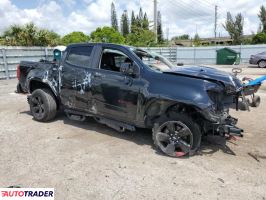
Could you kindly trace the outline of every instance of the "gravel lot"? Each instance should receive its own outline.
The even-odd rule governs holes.
[[[239,118],[239,127],[245,129],[245,137],[235,141],[225,141],[218,137],[210,137],[205,139],[199,153],[193,157],[181,159],[167,157],[157,152],[152,146],[151,131],[139,129],[135,132],[119,133],[103,125],[97,124],[93,119],[89,119],[85,122],[76,122],[68,119],[60,112],[55,121],[48,123],[40,123],[32,120],[25,95],[14,94],[17,80],[1,80],[0,85],[0,143],[1,147],[0,160],[0,188],[15,185],[23,187],[54,187],[56,199],[157,199],[261,199],[266,200],[266,93],[261,93],[262,103],[260,107],[249,112],[241,112],[232,111],[232,115]]]

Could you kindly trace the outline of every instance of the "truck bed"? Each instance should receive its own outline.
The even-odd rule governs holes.
[[[30,71],[34,69],[43,69],[47,70],[54,66],[55,64],[54,62],[43,60],[42,60],[38,62],[28,61],[21,61],[19,65],[18,64],[17,73],[17,77],[19,81],[18,83],[17,90],[18,93],[27,93],[27,87],[26,83],[27,77]]]

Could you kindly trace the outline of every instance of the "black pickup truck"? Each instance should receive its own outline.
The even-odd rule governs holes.
[[[28,100],[33,118],[38,121],[45,122],[54,119],[58,110],[62,108],[70,119],[83,120],[89,116],[94,117],[97,121],[122,132],[126,130],[134,131],[136,127],[152,129],[154,143],[156,147],[169,156],[178,157],[186,155],[193,155],[200,146],[202,136],[210,134],[228,137],[236,135],[241,137],[243,130],[236,127],[237,120],[229,115],[229,108],[238,108],[239,101],[244,101],[243,85],[235,75],[212,68],[199,66],[185,67],[175,66],[162,56],[139,48],[112,44],[94,43],[85,44],[74,44],[67,47],[63,54],[60,62],[51,62],[47,61],[37,62],[30,62],[22,61],[18,67],[17,73],[19,81],[19,91],[29,93]]]

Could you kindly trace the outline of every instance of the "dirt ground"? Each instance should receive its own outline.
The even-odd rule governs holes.
[[[155,150],[152,145],[151,131],[139,129],[135,132],[119,133],[103,125],[97,124],[93,119],[89,119],[85,122],[77,122],[69,120],[62,114],[58,114],[57,119],[49,123],[40,123],[33,120],[29,112],[29,107],[26,100],[26,95],[14,94],[16,80],[1,80],[0,88],[0,187],[16,186],[25,187],[55,187],[55,199],[68,199],[73,200],[86,199],[228,199],[232,200],[237,199],[266,199],[266,93],[261,93],[262,101],[261,106],[256,109],[252,108],[250,112],[232,111],[232,115],[239,118],[239,126],[245,130],[245,136],[236,141],[226,141],[217,137],[209,137],[204,140],[199,153],[193,157],[181,159],[166,157]]]

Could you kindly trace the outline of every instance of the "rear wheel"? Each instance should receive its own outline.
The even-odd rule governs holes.
[[[201,133],[199,128],[197,124],[193,122],[191,118],[184,114],[174,114],[171,116],[164,116],[159,118],[156,122],[153,129],[153,138],[155,146],[164,153],[169,156],[175,157],[179,157],[187,155],[192,155],[196,152],[200,145],[201,141]]]
[[[258,66],[261,68],[265,68],[266,66],[266,61],[265,60],[261,60],[260,62],[259,60]]]
[[[23,93],[23,91],[20,84],[18,82],[17,87],[16,93]]]
[[[45,89],[40,89],[34,90],[31,96],[30,101],[30,109],[34,119],[38,121],[44,122],[49,121],[55,118],[57,110],[57,106],[56,101],[54,96],[50,90],[43,88]]]

